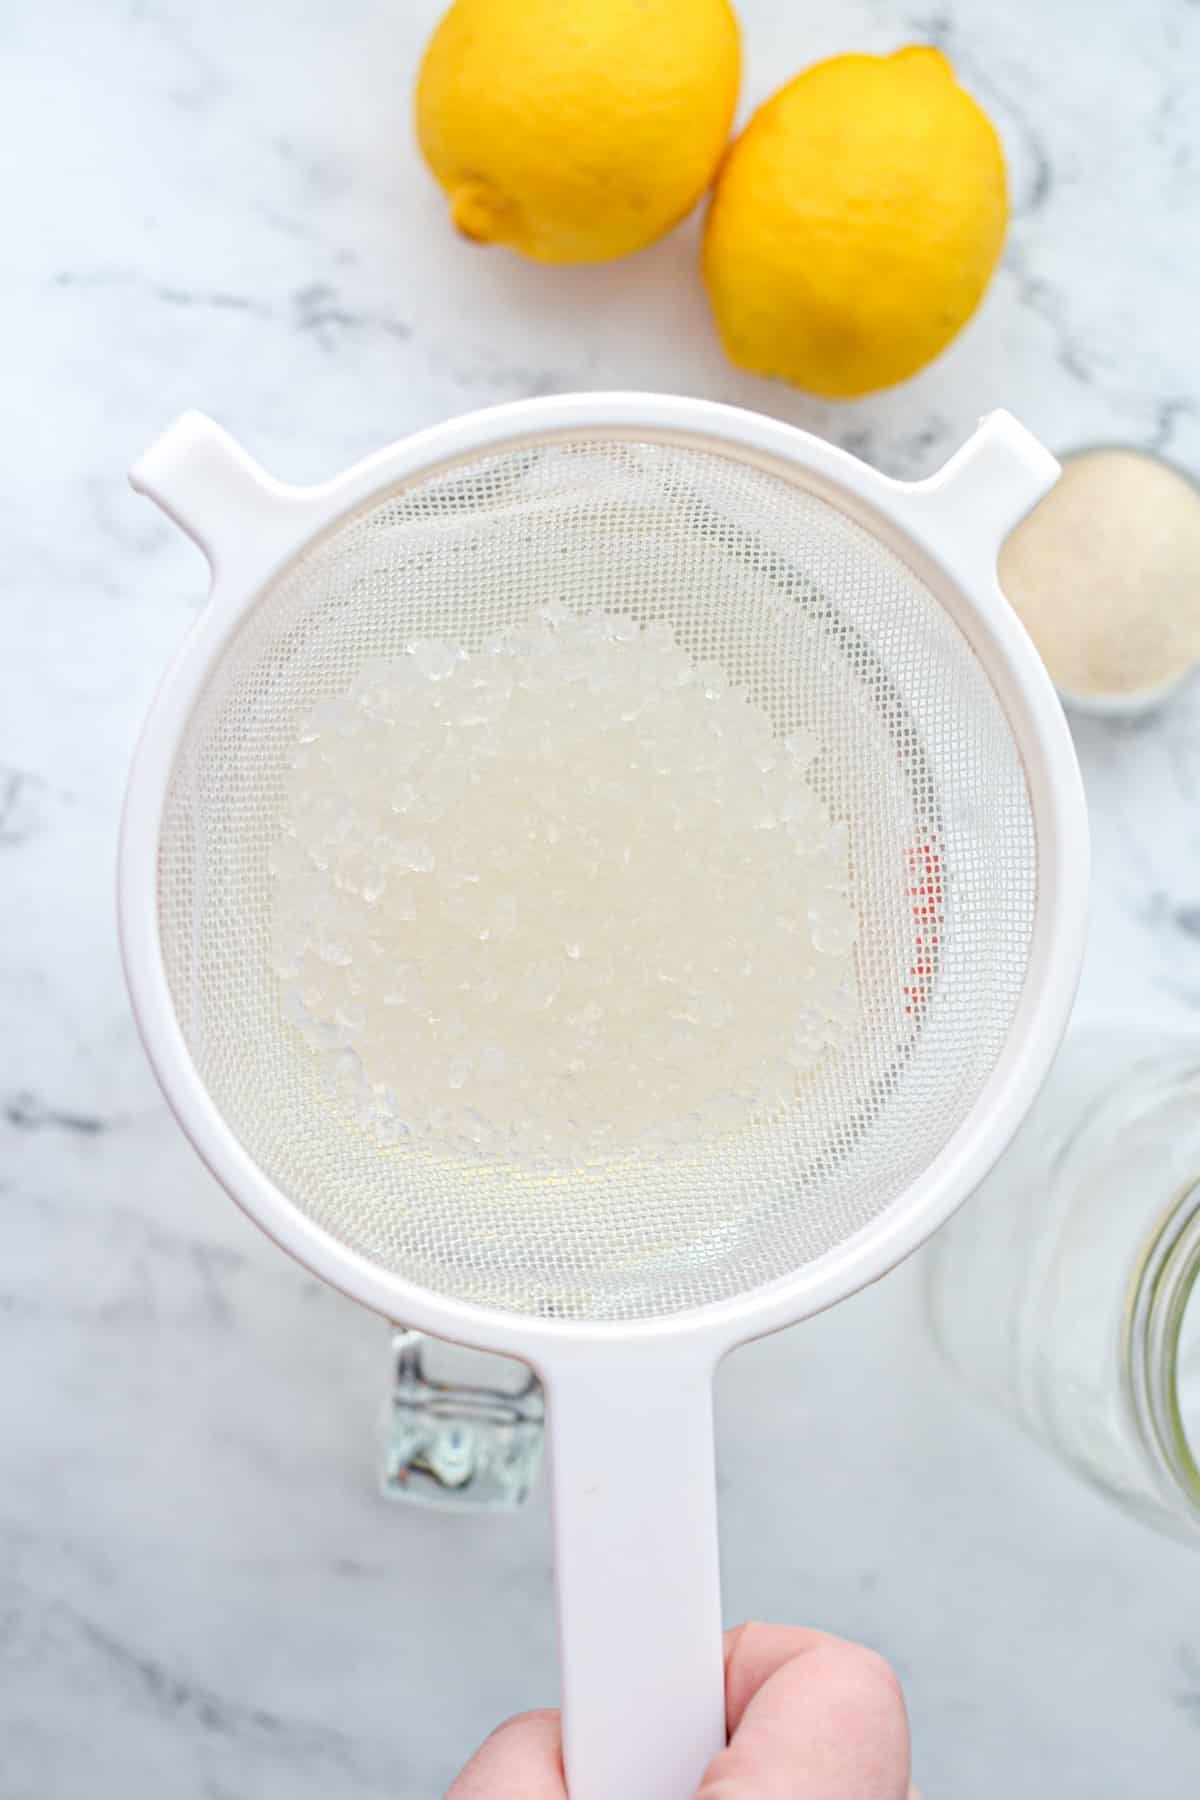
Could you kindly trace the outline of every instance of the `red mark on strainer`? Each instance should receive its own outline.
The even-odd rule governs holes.
[[[910,983],[904,986],[907,1014],[920,1016],[925,1011],[931,995],[943,917],[943,893],[942,868],[936,836],[906,852],[909,882],[908,890],[915,927],[915,958],[909,969]]]

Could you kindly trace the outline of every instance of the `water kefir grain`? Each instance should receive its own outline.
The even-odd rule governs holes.
[[[325,1085],[382,1140],[423,1140],[471,1156],[580,1161],[634,1150],[676,1155],[794,1100],[798,1078],[852,1026],[857,1011],[845,825],[833,822],[805,777],[817,747],[802,731],[779,742],[765,713],[676,646],[669,626],[553,606],[475,655],[444,641],[415,641],[402,661],[365,668],[349,692],[320,704],[304,723],[293,753],[280,835],[272,850],[274,963],[290,1016],[319,1057]]]

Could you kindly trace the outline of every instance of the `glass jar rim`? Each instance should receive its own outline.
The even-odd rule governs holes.
[[[1179,1398],[1180,1346],[1184,1322],[1191,1304],[1200,1305],[1200,1180],[1189,1183],[1174,1199],[1145,1248],[1131,1282],[1124,1329],[1124,1367],[1126,1395],[1139,1435],[1158,1480],[1176,1510],[1182,1502],[1190,1519],[1200,1528],[1200,1447],[1190,1439]]]

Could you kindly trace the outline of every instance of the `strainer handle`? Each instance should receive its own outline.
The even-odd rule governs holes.
[[[906,523],[976,596],[985,601],[1000,596],[995,573],[998,554],[1006,537],[1054,485],[1061,472],[1059,463],[1031,432],[1006,410],[998,409],[984,416],[972,436],[929,478],[912,484],[896,484]]]
[[[180,415],[129,471],[132,488],[154,500],[206,554],[214,580],[233,590],[250,587],[322,523],[330,504],[328,487],[299,488],[279,481],[264,469],[224,430],[202,412],[190,411]]]
[[[556,1543],[565,1760],[570,1800],[692,1800],[707,1764],[726,1742],[713,1427],[712,1371],[707,1367],[681,1370],[660,1357],[606,1353],[542,1372],[548,1390],[550,1447]]]

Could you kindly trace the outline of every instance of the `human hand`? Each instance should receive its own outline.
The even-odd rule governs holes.
[[[885,1660],[863,1647],[815,1631],[749,1623],[725,1635],[726,1701],[730,1743],[709,1765],[695,1800],[921,1800],[910,1782],[910,1742],[904,1699],[897,1679]],[[445,1800],[566,1800],[558,1713],[544,1710],[510,1720],[490,1737],[451,1788]]]

